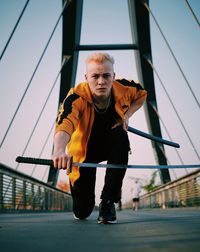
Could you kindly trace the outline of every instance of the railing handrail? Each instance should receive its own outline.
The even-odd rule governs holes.
[[[0,171],[5,175],[11,176],[16,178],[25,179],[27,181],[52,190],[65,194],[71,196],[71,194],[58,189],[59,188],[57,188],[45,183],[46,182],[41,181],[26,174],[19,171],[13,169],[9,167],[4,164],[0,163]]]
[[[162,209],[173,207],[195,207],[200,206],[200,169],[198,169],[188,174],[166,184],[159,186],[153,190],[147,193],[140,196],[140,207],[143,208],[164,208]],[[130,204],[132,202],[129,202],[129,206]]]
[[[28,175],[13,169],[1,163],[0,164],[0,213],[8,213],[32,211],[32,212],[45,211],[72,211],[72,199],[71,194],[58,189],[44,182],[32,177]]]
[[[157,187],[151,191],[146,193],[142,195],[141,194],[141,198],[156,193],[154,192],[159,192],[163,190],[164,189],[168,189],[183,183],[189,180],[191,180],[192,177],[196,177],[197,174],[200,173],[200,169],[198,169],[190,173],[180,177],[175,180],[169,182],[165,184],[163,184]]]

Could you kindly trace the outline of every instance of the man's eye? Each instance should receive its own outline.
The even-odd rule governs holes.
[[[98,75],[93,75],[92,78],[97,79],[98,79]]]
[[[110,78],[110,74],[106,74],[102,76],[105,78],[106,79]]]

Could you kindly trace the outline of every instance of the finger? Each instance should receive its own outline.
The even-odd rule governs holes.
[[[117,123],[115,124],[110,128],[113,129],[120,125],[120,123]]]
[[[64,157],[62,159],[62,169],[66,170],[67,166],[67,159],[68,158]]]
[[[123,129],[126,131],[128,131],[128,125],[125,121],[123,124]]]
[[[125,125],[123,125],[123,129],[127,132],[127,129]]]
[[[53,157],[52,159],[53,161],[54,168],[57,169],[58,165],[58,159],[57,159]]]
[[[57,167],[58,169],[62,169],[63,158],[61,156],[58,160],[58,166]]]

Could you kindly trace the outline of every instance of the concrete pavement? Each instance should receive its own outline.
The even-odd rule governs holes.
[[[140,210],[136,213],[131,210],[124,210],[117,212],[118,224],[109,225],[97,224],[97,220],[98,213],[94,211],[88,220],[82,221],[78,221],[73,219],[72,213],[43,213],[21,214],[0,214],[0,251],[3,252],[47,252],[59,251],[80,252],[78,251],[88,252],[92,251],[97,252],[131,252],[144,251],[153,252],[157,251],[162,252],[196,252],[200,251],[200,209],[195,209],[166,209]]]

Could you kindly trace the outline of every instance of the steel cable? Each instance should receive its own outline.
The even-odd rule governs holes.
[[[192,8],[188,1],[186,0],[185,1],[191,13],[199,28],[200,28],[200,23]]]
[[[200,108],[200,104],[196,96],[189,83],[189,82],[186,77],[177,59],[168,42],[159,24],[151,10],[147,3],[144,3],[144,5],[152,17],[162,36],[172,56],[178,67],[178,68],[180,71],[188,87],[193,97],[196,102],[198,107]]]
[[[31,133],[25,146],[23,150],[22,155],[23,156],[30,142],[33,135],[38,124],[44,110],[50,97],[52,93],[54,88],[55,88],[57,81],[64,66],[69,59],[71,57],[67,57],[63,59],[63,64],[62,62],[61,68],[58,74],[57,75],[52,87],[49,92],[49,93],[41,110],[39,115],[33,128]],[[17,164],[16,169],[17,170],[19,166],[19,164]]]
[[[27,0],[27,2],[25,4],[24,8],[23,8],[21,13],[11,33],[2,52],[0,56],[0,62],[2,58],[12,38],[16,29],[17,29],[19,23],[23,15],[28,4],[30,0]]]
[[[145,57],[148,62],[154,71],[161,84],[161,85],[165,92],[168,98],[170,103],[174,110],[176,115],[179,120],[179,121],[181,124],[184,131],[187,136],[189,141],[193,148],[194,152],[195,152],[197,157],[198,157],[198,160],[200,160],[200,157],[198,151],[197,151],[193,142],[181,118],[175,106],[174,105],[174,104],[162,81],[158,73],[150,59],[149,59],[146,57]]]
[[[37,70],[42,60],[45,53],[52,38],[60,20],[65,9],[71,1],[66,1],[64,5],[61,13],[56,23],[50,36],[44,49],[36,66],[31,77],[25,90],[17,107],[15,112],[13,116],[5,133],[0,145],[0,150],[2,146],[12,125],[22,103],[29,88],[31,84]]]

